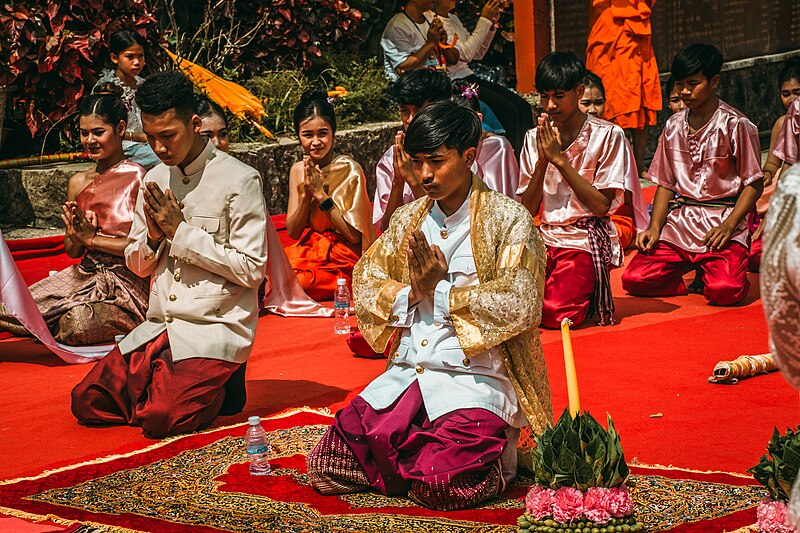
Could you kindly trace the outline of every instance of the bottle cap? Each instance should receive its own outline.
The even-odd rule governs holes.
[[[346,285],[347,281],[345,278],[338,278],[337,281],[337,285],[341,286]]]
[[[114,339],[117,344],[121,342],[125,337],[125,335],[115,335]]]
[[[258,416],[249,416],[248,421],[249,425],[254,426],[259,425],[260,423],[260,417]]]

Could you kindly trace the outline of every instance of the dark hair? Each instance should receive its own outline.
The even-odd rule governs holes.
[[[694,43],[684,48],[677,53],[673,60],[671,67],[671,73],[673,78],[677,81],[682,80],[699,72],[703,74],[709,80],[720,73],[723,62],[723,57],[721,53],[715,46],[706,44]]]
[[[121,120],[127,123],[128,117],[128,111],[122,98],[123,92],[121,87],[111,82],[100,84],[94,88],[91,94],[82,99],[78,111],[79,117],[90,116],[98,116],[105,122],[111,125],[116,126]]]
[[[453,82],[453,94],[450,100],[458,105],[468,108],[477,113],[480,112],[479,91],[477,84],[472,84],[462,80],[457,80]]]
[[[321,118],[329,123],[332,131],[335,135],[336,129],[336,121],[334,107],[328,100],[327,91],[318,88],[308,90],[303,93],[299,102],[294,111],[293,117],[295,133],[299,134],[300,124],[316,116]]]
[[[779,73],[778,79],[779,81],[779,86],[793,79],[800,81],[800,57],[794,57],[785,61],[783,67]]]
[[[209,117],[216,115],[222,118],[226,128],[228,125],[228,120],[224,110],[215,102],[205,96],[199,95],[197,99],[196,109],[197,115],[201,118]]]
[[[605,98],[605,90],[602,79],[596,74],[590,70],[586,70],[585,75],[582,81],[586,88],[594,87],[598,89]]]
[[[672,92],[673,92],[675,84],[675,80],[671,74],[667,79],[666,84],[666,94],[668,99]]]
[[[586,69],[584,64],[574,52],[568,52],[554,51],[546,55],[539,64],[536,70],[535,81],[536,89],[541,92],[552,91],[559,89],[566,90],[570,90],[574,89],[581,84],[586,73]]]
[[[146,46],[146,41],[142,36],[133,30],[125,29],[114,31],[109,37],[109,48],[110,52],[116,55],[135,45],[140,45],[144,49]]]
[[[160,115],[173,108],[180,118],[187,120],[196,113],[196,99],[192,83],[187,77],[177,70],[170,70],[153,74],[146,79],[136,92],[136,101],[143,114]]]
[[[451,83],[447,75],[442,71],[425,68],[421,69],[415,69],[404,73],[394,82],[387,87],[386,93],[398,106],[410,105],[421,108],[425,103],[449,99],[452,93]]]
[[[432,152],[441,146],[457,149],[460,154],[468,148],[477,147],[482,133],[481,123],[476,113],[472,110],[449,101],[437,101],[426,106],[417,114],[411,122],[405,135],[404,146],[405,151],[411,155]]]

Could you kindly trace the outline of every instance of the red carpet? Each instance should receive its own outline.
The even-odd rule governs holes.
[[[612,274],[620,323],[612,327],[583,326],[572,332],[583,406],[598,417],[609,411],[617,424],[628,460],[651,464],[670,464],[688,469],[743,472],[758,461],[775,425],[780,429],[798,424],[798,397],[778,373],[749,379],[731,387],[706,383],[715,362],[743,354],[767,352],[767,337],[757,287],[758,276],[751,277],[754,287],[743,305],[732,308],[709,307],[700,295],[659,299],[633,298],[624,294],[619,284],[620,269]],[[32,342],[10,339],[0,342],[0,381],[4,386],[0,409],[0,479],[14,478],[111,454],[137,450],[151,443],[135,428],[87,429],[77,425],[69,410],[69,391],[89,371],[87,366],[67,366]],[[342,337],[333,334],[332,321],[324,319],[288,319],[270,316],[261,318],[255,348],[248,367],[248,402],[244,414],[217,420],[219,426],[244,421],[249,414],[266,415],[299,405],[338,409],[383,370],[386,361],[355,359],[350,355]],[[543,338],[556,413],[562,411],[567,401],[559,332],[546,331]],[[21,259],[27,272],[44,272],[63,267],[64,255],[54,257]]]
[[[49,275],[49,271],[63,269],[70,265],[77,264],[80,260],[68,257],[64,252],[64,239],[63,235],[33,239],[8,240],[7,243],[11,252],[24,279],[29,285]]]
[[[516,519],[523,511],[522,499],[530,486],[530,479],[519,478],[500,498],[489,500],[478,508],[444,513],[421,508],[406,498],[387,498],[371,492],[341,496],[321,496],[310,487],[305,473],[305,457],[332,419],[328,416],[304,411],[263,421],[273,447],[271,476],[258,478],[249,474],[242,443],[243,424],[176,439],[142,452],[76,466],[46,475],[0,485],[0,506],[16,515],[28,518],[45,516],[64,525],[75,521],[163,533],[234,531],[422,531],[440,533],[475,531],[514,532]],[[748,479],[724,473],[700,473],[661,468],[633,467],[629,482],[638,519],[653,533],[666,530],[685,533],[738,528],[754,522],[754,507],[761,498],[761,489]]]

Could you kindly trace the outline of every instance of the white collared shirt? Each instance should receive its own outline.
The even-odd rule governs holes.
[[[398,294],[393,305],[389,325],[403,329],[399,339],[399,348],[388,370],[367,386],[360,396],[376,411],[387,408],[417,379],[419,384],[428,418],[432,421],[454,410],[468,408],[480,408],[492,412],[513,427],[521,427],[527,424],[498,348],[494,348],[468,359],[462,349],[449,316],[449,299],[451,287],[473,286],[479,283],[470,239],[470,202],[468,197],[462,206],[447,218],[436,203],[420,228],[429,243],[440,248],[448,264],[448,279],[441,281],[436,287],[433,300],[425,298],[413,308],[408,307],[409,286]]]

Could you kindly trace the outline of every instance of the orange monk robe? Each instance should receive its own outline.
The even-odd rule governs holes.
[[[637,229],[635,224],[633,208],[628,204],[623,204],[614,214],[609,217],[611,221],[615,226],[617,232],[621,247],[624,250],[631,246],[637,233]]]
[[[347,279],[349,285],[355,264],[376,238],[376,233],[371,221],[371,209],[363,170],[359,164],[348,156],[339,155],[329,165],[321,169],[323,188],[332,200],[346,222],[361,234],[361,244],[352,244],[342,235],[336,231],[328,213],[322,212],[317,204],[312,202],[309,212],[309,228],[298,242],[284,249],[298,279],[309,297],[318,300],[332,300],[339,277]]]
[[[586,66],[603,80],[606,96],[606,105],[604,118],[616,123],[624,129],[640,129],[656,123],[656,111],[662,110],[662,96],[658,69],[652,45],[652,33],[650,21],[651,9],[656,0],[590,0],[589,35],[586,56]]]

